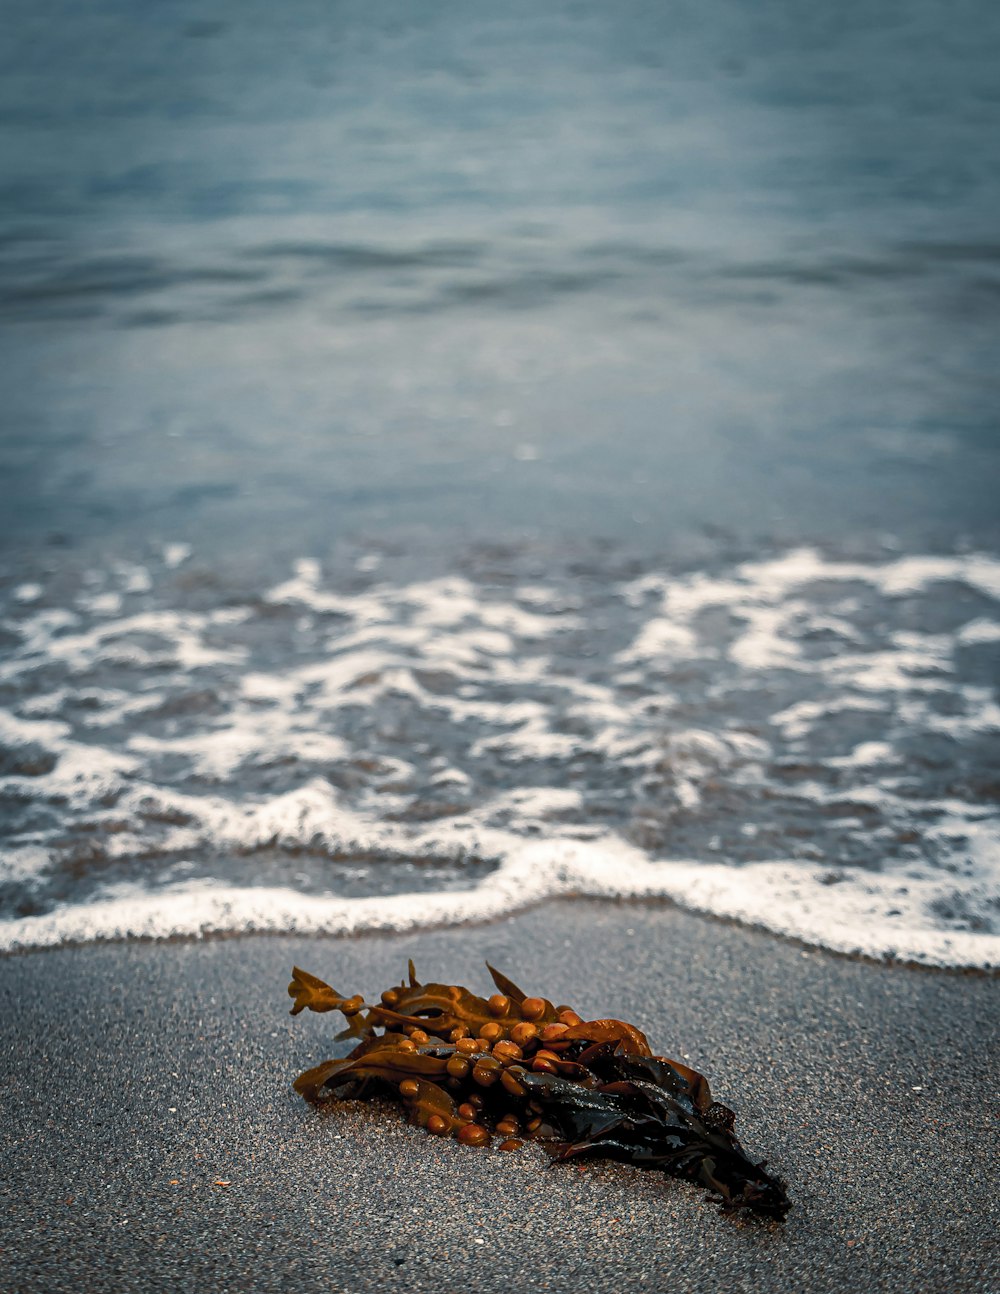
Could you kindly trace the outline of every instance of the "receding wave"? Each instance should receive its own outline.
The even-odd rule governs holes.
[[[808,549],[705,571],[645,570],[626,580],[588,564],[546,576],[528,568],[407,582],[369,554],[351,580],[330,580],[308,559],[276,586],[237,593],[185,576],[186,550],[175,545],[159,561],[83,571],[79,589],[24,578],[5,590],[0,621],[0,800],[6,830],[0,865],[0,947],[10,949],[92,939],[258,930],[354,932],[486,919],[552,896],[659,897],[833,949],[944,965],[1000,965],[1000,758],[1000,714],[994,691],[1000,646],[1000,561],[987,554],[839,562]]]

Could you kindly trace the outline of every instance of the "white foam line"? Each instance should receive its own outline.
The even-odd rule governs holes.
[[[886,878],[866,873],[838,876],[836,884],[823,884],[825,869],[796,862],[763,862],[738,868],[687,861],[654,862],[621,840],[513,842],[505,836],[510,852],[495,873],[474,890],[355,899],[304,896],[288,888],[178,886],[153,896],[107,899],[41,916],[0,922],[0,950],[50,947],[63,943],[135,937],[162,938],[238,931],[345,934],[373,931],[403,932],[433,926],[488,921],[548,899],[572,895],[600,898],[668,898],[686,909],[727,918],[837,952],[933,965],[990,969],[1000,967],[1000,937],[966,932],[943,932],[918,919],[919,911],[947,888],[938,880]],[[885,905],[894,901],[909,908],[914,921],[906,928],[897,927]],[[895,894],[881,882],[893,881]]]
[[[958,635],[958,642],[963,645],[970,645],[995,642],[1000,641],[1000,624],[983,618],[979,618],[966,624],[960,631]]]
[[[248,654],[244,648],[214,649],[205,645],[201,633],[201,619],[197,614],[163,610],[146,612],[96,626],[82,633],[59,635],[56,630],[78,624],[79,618],[69,613],[47,612],[20,626],[24,641],[17,658],[5,662],[0,669],[0,678],[10,681],[38,667],[43,656],[47,663],[62,662],[72,673],[83,673],[95,662],[128,662],[138,665],[172,665],[186,671],[217,665],[242,663]],[[126,640],[133,634],[150,636],[163,640],[164,648],[156,653]]]
[[[793,625],[796,615],[809,611],[807,605],[791,599],[792,593],[816,582],[861,583],[874,588],[887,597],[898,598],[920,593],[933,584],[948,581],[961,582],[991,598],[1000,600],[1000,561],[981,553],[960,557],[908,557],[881,564],[827,561],[815,549],[801,548],[769,561],[744,563],[736,569],[736,578],[718,578],[702,573],[676,579],[665,576],[648,576],[620,587],[620,593],[629,605],[639,608],[650,594],[660,594],[660,617],[647,621],[631,645],[616,657],[623,664],[660,658],[683,659],[692,653],[689,625],[699,613],[710,608],[725,608],[747,627],[729,647],[729,658],[745,668],[810,668],[800,657],[799,647],[785,632]],[[913,634],[913,647],[934,651],[935,639]],[[985,641],[986,628],[973,631],[972,641]],[[913,683],[907,675],[905,686]]]

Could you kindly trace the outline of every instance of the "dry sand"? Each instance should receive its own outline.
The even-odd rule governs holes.
[[[997,979],[866,964],[830,956],[672,909],[565,902],[485,927],[347,940],[290,937],[98,946],[8,957],[0,962],[2,1075],[0,1286],[4,1291],[411,1290],[792,1291],[984,1292],[999,1288],[990,1108],[995,1094]],[[787,1179],[795,1205],[785,1225],[721,1217],[699,1191],[662,1175],[612,1163],[552,1167],[537,1146],[512,1154],[466,1149],[405,1126],[390,1106],[352,1104],[318,1115],[290,1090],[292,1077],[329,1053],[335,1017],[289,1017],[285,987],[294,961],[345,990],[373,994],[400,977],[412,955],[420,975],[487,987],[486,957],[529,989],[572,1003],[586,1015],[618,1014],[643,1026],[656,1050],[687,1059],[710,1078],[716,1096],[735,1108],[743,1142]]]

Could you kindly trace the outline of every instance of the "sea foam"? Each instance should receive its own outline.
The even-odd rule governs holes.
[[[842,952],[952,966],[1000,965],[1000,821],[996,812],[1000,717],[994,690],[1000,635],[1000,562],[986,554],[846,562],[803,549],[714,571],[648,571],[626,582],[599,571],[489,580],[465,575],[393,583],[382,559],[339,586],[308,558],[273,588],[207,601],[184,592],[188,552],[171,547],[159,561],[90,572],[83,591],[68,599],[39,579],[10,589],[1,625],[11,645],[0,667],[0,793],[7,827],[0,862],[0,949],[43,947],[71,941],[260,930],[349,932],[490,919],[554,896],[660,899]]]

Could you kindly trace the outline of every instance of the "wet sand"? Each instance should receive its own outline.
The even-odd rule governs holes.
[[[345,940],[285,937],[96,946],[8,957],[0,962],[3,1119],[0,1131],[0,1288],[6,1291],[103,1290],[626,1290],[980,1292],[1000,1286],[989,1117],[996,1071],[997,979],[872,965],[820,953],[673,909],[565,901],[485,927]],[[411,955],[420,974],[486,987],[486,957],[528,988],[572,1003],[586,1015],[619,1014],[645,1028],[656,1050],[686,1058],[709,1077],[716,1097],[735,1107],[743,1142],[787,1179],[795,1205],[785,1225],[721,1217],[699,1191],[658,1174],[609,1163],[552,1167],[537,1146],[508,1155],[438,1141],[404,1125],[389,1106],[346,1105],[319,1116],[289,1088],[298,1071],[328,1055],[332,1017],[289,1017],[285,988],[293,961],[347,990],[373,994],[402,974]]]

